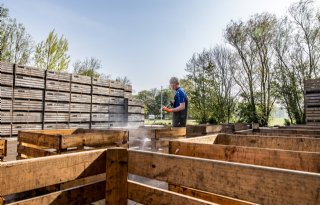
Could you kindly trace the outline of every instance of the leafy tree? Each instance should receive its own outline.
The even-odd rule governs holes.
[[[1,5],[0,10],[0,21],[1,19],[0,26],[0,61],[4,61],[12,63],[25,64],[29,62],[33,49],[33,42],[30,35],[26,31],[25,27],[21,23],[17,23],[16,19],[9,18],[9,10]]]
[[[125,76],[126,77],[118,77],[117,76],[116,81],[118,81],[124,84],[131,85],[132,84],[129,78]]]
[[[102,67],[101,62],[99,59],[92,57],[90,59],[88,58],[82,61],[81,60],[77,60],[73,65],[75,75],[76,74],[83,75],[93,77],[99,77],[102,75],[98,72],[101,68]]]
[[[68,49],[68,41],[63,35],[59,38],[57,34],[56,34],[54,30],[52,30],[49,34],[46,40],[41,42],[37,44],[34,58],[35,58],[35,62],[36,66],[44,69],[51,70],[60,71],[66,71],[70,62],[70,57],[67,53]]]

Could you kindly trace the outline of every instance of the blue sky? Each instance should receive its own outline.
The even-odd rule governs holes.
[[[256,13],[267,11],[280,16],[284,14],[289,6],[294,0],[157,0],[115,0],[111,1],[101,0],[2,0],[5,6],[9,8],[10,15],[25,25],[26,29],[32,36],[35,42],[39,42],[47,37],[48,33],[54,28],[58,34],[63,34],[69,41],[69,53],[73,62],[78,59],[82,59],[92,56],[101,59],[103,67],[102,72],[110,75],[114,78],[118,76],[126,76],[132,81],[134,91],[138,91],[167,85],[170,76],[185,77],[185,64],[194,52],[199,52],[206,48],[210,48],[217,44],[225,43],[223,39],[223,30],[231,20],[246,19]],[[72,69],[72,63],[69,68],[70,73]]]

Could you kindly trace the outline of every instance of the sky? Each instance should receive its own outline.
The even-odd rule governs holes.
[[[0,0],[9,10],[10,16],[15,18],[25,26],[28,32],[36,43],[45,39],[50,31],[54,29],[59,35],[63,35],[69,40],[69,49],[68,54],[72,57],[68,72],[72,72],[72,63],[78,60],[82,60],[88,57],[96,57],[102,61],[102,72],[115,78],[119,76],[127,76],[131,81],[135,92],[146,89],[166,87],[171,76],[184,77],[186,64],[195,52],[201,52],[204,48],[208,49],[218,44],[225,44],[223,37],[223,31],[231,20],[245,20],[256,13],[267,12],[273,13],[280,17],[285,14],[290,4],[297,0],[89,0]]]

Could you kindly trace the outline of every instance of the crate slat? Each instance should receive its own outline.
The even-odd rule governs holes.
[[[14,91],[14,98],[28,99],[33,100],[42,100],[43,96],[43,91],[41,90],[37,90],[29,88],[15,88]]]
[[[0,136],[7,136],[11,134],[11,124],[0,124]]]
[[[0,73],[0,80],[1,78],[0,84],[3,85],[11,86],[12,88],[13,84],[13,76],[9,74]]]
[[[139,106],[144,107],[144,105],[143,101],[136,99],[133,98],[128,100],[128,105],[131,106]]]
[[[1,110],[11,110],[12,108],[12,100],[10,99],[11,100],[5,99],[1,99]]]
[[[124,113],[124,106],[118,105],[109,105],[109,112],[112,113]]]
[[[48,130],[53,129],[68,129],[69,127],[70,126],[66,123],[45,123],[44,125],[44,129],[50,129]]]
[[[51,80],[47,80],[46,83],[46,88],[47,90],[58,91],[70,92],[70,83],[68,82],[62,82]]]
[[[132,99],[132,93],[130,92],[124,92],[124,98],[131,99]]]
[[[62,92],[50,91],[46,91],[45,98],[46,101],[59,101],[70,102],[70,93]]]
[[[24,75],[37,77],[44,78],[45,74],[45,70],[36,68],[34,67],[21,65],[17,65],[16,68],[16,74],[19,74]]]
[[[46,112],[50,111],[57,112],[68,112],[70,107],[70,103],[54,102],[45,102],[45,110]]]
[[[11,112],[7,111],[0,111],[1,117],[0,122],[1,120],[1,124],[4,123],[10,123],[12,121],[12,117]]]
[[[12,122],[28,123],[29,122],[41,122],[42,120],[41,116],[43,115],[41,113],[31,112],[13,112],[12,117]]]
[[[13,65],[15,65],[10,63],[4,62],[0,62],[0,72],[3,73],[11,73],[12,75],[13,71]]]
[[[13,90],[13,88],[11,87],[7,87],[1,86],[0,90],[0,94],[1,98],[12,98]]]
[[[18,133],[18,131],[31,130],[40,130],[42,129],[42,125],[40,124],[13,124],[12,127],[12,135],[17,135]]]
[[[122,114],[109,114],[109,121],[116,122],[123,122],[124,120],[124,115]]]
[[[24,87],[33,88],[37,88],[44,89],[44,79],[30,77],[28,76],[16,75],[15,85],[17,86]]]
[[[71,92],[76,93],[83,93],[90,94],[91,92],[91,87],[92,86],[79,84],[73,83],[71,85]]]
[[[92,84],[95,85],[107,87],[111,86],[110,85],[110,80],[103,79],[101,78],[93,78],[92,80]]]
[[[109,112],[109,107],[110,106],[106,105],[93,104],[92,107],[92,112]]]
[[[123,89],[124,89],[124,84],[118,81],[112,80],[110,80],[110,88]]]
[[[109,95],[109,93],[110,89],[106,87],[93,86],[93,94],[104,95]]]
[[[109,100],[110,98],[106,96],[92,95],[92,103],[103,104],[109,104]]]
[[[68,122],[69,120],[69,113],[50,113],[46,112],[44,115],[44,122]]]
[[[71,114],[70,115],[70,122],[89,122],[90,120],[90,114],[88,113],[73,113]]]
[[[70,112],[78,112],[76,113],[83,112],[90,112],[90,106],[91,108],[90,104],[83,104],[75,103],[71,103],[70,106]]]
[[[91,125],[91,128],[96,129],[105,129],[110,128],[110,123],[104,122],[99,123],[95,122],[94,121]]]
[[[110,97],[109,100],[109,104],[119,105],[123,105],[124,103],[124,98],[118,97]]]
[[[124,85],[124,91],[126,92],[130,92],[131,94],[132,90],[132,85],[126,85],[128,84]]]
[[[91,77],[85,76],[74,74],[72,74],[71,80],[72,82],[86,84],[91,85]]]
[[[69,126],[69,128],[76,128],[74,129],[79,128],[87,129],[91,126],[90,125],[89,123],[70,123]]]
[[[16,100],[16,98],[13,102],[13,110],[28,111],[42,111],[42,103],[41,101],[25,100]]]
[[[73,94],[75,93],[71,94],[71,102],[75,102],[86,103],[91,103],[91,97],[90,95],[82,94]]]
[[[59,81],[68,81],[69,83],[71,76],[69,73],[65,72],[49,71],[47,71],[47,79],[49,79]]]
[[[109,114],[94,113],[90,114],[92,115],[92,121],[101,121],[99,122],[104,121],[109,121]]]
[[[109,93],[110,96],[123,97],[124,97],[124,90],[114,89],[110,88]]]

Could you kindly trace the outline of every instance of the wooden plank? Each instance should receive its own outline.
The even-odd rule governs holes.
[[[172,191],[185,195],[201,199],[211,202],[216,203],[222,205],[249,205],[249,204],[253,205],[254,203],[249,202],[224,196],[208,192],[202,191],[198,191],[200,190],[190,188],[177,186],[173,185],[169,185],[169,190]]]
[[[140,100],[133,98],[128,100],[128,105],[131,106],[137,106],[144,107],[144,102]]]
[[[41,116],[43,115],[39,112],[35,113],[37,112],[13,112],[12,117],[12,122],[28,123],[29,122],[41,122],[42,120]]]
[[[44,89],[44,79],[37,78],[25,76],[20,75],[16,75],[15,78],[15,84],[16,86],[32,88],[37,88]]]
[[[97,182],[99,183],[94,183],[87,185],[85,185],[66,190],[59,191],[48,194],[41,196],[16,202],[10,203],[10,205],[49,205],[47,204],[53,205],[57,205],[66,204],[71,205],[86,204],[90,204],[97,201],[101,200],[105,198],[105,182]]]
[[[142,204],[154,205],[163,204],[168,204],[201,205],[213,205],[217,203],[213,203],[199,199],[194,198],[189,196],[161,189],[143,184],[129,180],[128,183],[128,199],[129,199]]]
[[[93,94],[104,95],[109,95],[109,88],[105,87],[95,86],[92,87],[92,92]]]
[[[47,147],[48,148],[59,149],[60,147],[60,143],[61,137],[60,135],[50,134],[32,132],[24,131],[19,131],[18,137],[18,141],[39,146]]]
[[[70,122],[90,122],[90,114],[88,113],[71,113],[70,116]]]
[[[126,84],[124,86],[124,90],[127,92],[132,92],[132,85]]]
[[[122,105],[109,105],[109,113],[120,114],[124,113],[124,106]]]
[[[319,137],[320,139],[320,130],[316,130],[300,129],[279,129],[275,128],[277,129],[253,129],[253,134],[262,135],[280,135],[282,134],[289,135],[292,137],[296,136],[298,137],[302,135],[308,135],[308,137]]]
[[[124,89],[124,84],[118,81],[112,80],[109,81],[110,85],[109,83],[110,88],[123,89]]]
[[[17,99],[13,100],[13,110],[20,111],[42,111],[42,103],[41,101],[27,100],[15,100]]]
[[[124,97],[124,90],[120,89],[122,90],[118,89],[114,89],[110,88],[109,93],[110,96],[120,97]]]
[[[4,62],[0,62],[0,72],[3,73],[3,72],[6,73],[13,73],[13,65],[15,64]]]
[[[111,86],[110,85],[110,80],[108,80],[101,78],[97,77],[99,78],[94,78],[92,79],[92,83],[93,85],[97,85],[107,87]]]
[[[70,77],[71,77],[69,73],[65,72],[51,71],[48,70],[47,73],[47,79],[49,79],[59,81],[65,81],[69,82],[70,81]]]
[[[41,69],[29,66],[21,65],[16,65],[16,71],[15,69],[16,74],[19,74],[28,76],[32,76],[37,77],[44,78],[45,74],[45,70],[43,69]]]
[[[5,157],[3,156],[7,156],[7,140],[1,139],[0,140],[0,158]]]
[[[17,193],[39,188],[57,184],[103,173],[106,171],[106,150],[93,150],[95,151],[90,151],[45,157],[26,160],[6,162],[0,164],[0,195],[4,196]]]
[[[102,113],[92,113],[91,116],[92,114],[92,118],[91,118],[94,123],[94,121],[98,121],[102,122],[105,121],[109,121],[109,114],[104,114],[106,113],[100,114]]]
[[[109,104],[118,105],[122,105],[123,107],[124,102],[124,98],[122,97],[111,97],[113,96],[109,97]]]
[[[68,129],[69,127],[68,123],[45,123],[44,125],[44,129],[52,129],[50,130],[55,129]]]
[[[70,103],[60,102],[45,102],[45,111],[48,112],[69,112],[70,107]],[[46,117],[47,117],[46,113],[45,116]]]
[[[178,141],[170,141],[169,149],[169,153],[172,154],[209,159],[243,163],[257,165],[274,167],[304,171],[320,173],[320,153],[310,152],[301,152],[281,150],[265,149],[249,147],[245,147],[226,145],[207,144],[193,143]]]
[[[119,114],[111,113],[113,114],[109,114],[109,121],[116,122],[123,122],[124,120],[124,114]],[[109,108],[110,110],[110,107]]]
[[[157,129],[156,132],[156,139],[172,137],[185,137],[186,135],[186,128],[184,127],[179,128],[175,127],[171,127],[169,128],[161,129]]]
[[[2,99],[5,98],[9,98],[11,99],[13,95],[13,87],[7,87],[1,86],[0,93],[1,93],[1,97]]]
[[[213,144],[233,145],[238,146],[256,147],[263,148],[276,149],[291,150],[295,151],[316,152],[320,152],[320,138],[295,137],[273,136],[268,136],[262,137],[258,135],[248,135],[232,134],[234,135],[228,134],[218,134]]]
[[[101,113],[105,113],[109,111],[109,107],[110,106],[106,105],[92,104],[92,112]]]
[[[137,175],[168,182],[168,183],[218,194],[255,203],[266,204],[316,204],[320,203],[319,193],[320,181],[320,174],[316,173],[305,172],[275,168],[220,161],[163,154],[129,150],[129,160],[128,169],[130,174]]]
[[[12,110],[12,100],[10,99],[1,99],[1,103],[0,106],[1,110],[8,110],[8,111]]]
[[[41,130],[42,128],[42,124],[38,123],[40,124],[12,124],[12,135],[17,135],[20,130],[26,131],[31,130]]]
[[[14,88],[14,98],[17,99],[23,99],[38,100],[42,100],[43,96],[43,92],[42,90],[38,90],[30,88]]]
[[[87,103],[91,103],[91,97],[90,95],[82,94],[76,94],[72,93],[71,96],[71,102]]]
[[[0,80],[1,78],[0,85],[2,85],[11,86],[12,88],[13,84],[13,76],[10,74],[8,74],[0,73]]]
[[[89,85],[91,85],[91,77],[87,76],[80,75],[74,74],[72,74],[71,81],[77,83],[81,83]]]
[[[90,94],[91,92],[91,86],[89,85],[85,85],[74,83],[72,83],[71,86],[71,92],[76,93],[81,93]]]
[[[109,104],[109,97],[107,96],[93,95],[92,96],[92,103],[103,104]]]
[[[69,122],[69,113],[65,113],[53,112],[54,113],[45,112],[44,115],[44,122]],[[72,116],[73,115],[70,115],[70,121]]]
[[[45,96],[45,100],[48,101],[57,101],[70,102],[70,93],[64,92],[48,91],[46,91]]]
[[[62,137],[61,148],[64,149],[71,147],[92,146],[103,146],[114,145],[119,142],[121,142],[126,143],[126,142],[128,138],[128,132],[126,131],[109,130],[105,130],[100,132],[85,133],[81,133],[69,135],[63,135]]]
[[[46,82],[46,89],[48,90],[55,91],[59,91],[70,92],[70,82],[64,82],[52,80],[47,79]]]
[[[128,174],[128,153],[126,149],[118,148],[111,148],[107,150],[106,159],[106,185],[105,194],[106,204],[110,204],[127,205],[127,196],[128,186],[127,182]]]
[[[0,136],[9,136],[11,133],[11,124],[0,124]]]
[[[43,149],[39,149],[32,147],[22,145],[18,145],[18,146],[17,150],[20,155],[22,154],[33,158],[40,157],[55,155],[57,155],[57,153],[52,151],[48,151]]]
[[[73,112],[90,112],[90,109],[91,105],[89,104],[73,103],[71,103],[70,106],[70,111]]]

